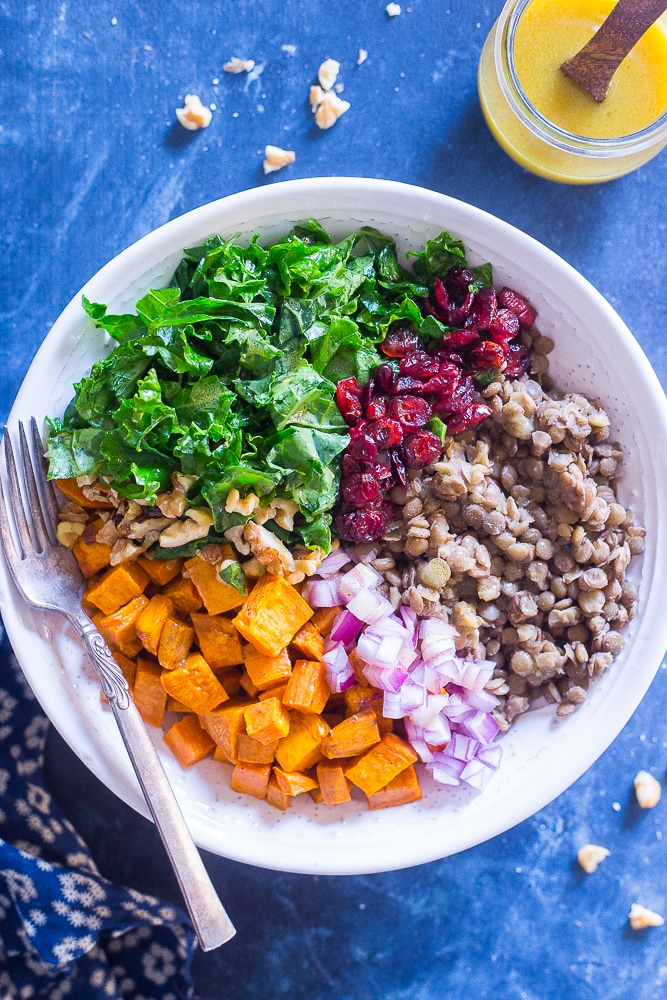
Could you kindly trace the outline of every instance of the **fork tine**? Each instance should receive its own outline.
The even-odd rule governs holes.
[[[6,559],[10,567],[23,559],[24,555],[22,550],[18,553],[16,548],[9,524],[6,501],[2,484],[2,480],[0,477],[0,536]]]
[[[22,558],[34,548],[33,540],[31,535],[21,494],[21,490],[13,447],[7,426],[4,427],[3,442],[7,467],[9,506],[11,507],[22,551]]]
[[[57,544],[56,528],[58,521],[59,508],[56,497],[53,483],[47,479],[47,464],[44,446],[35,418],[31,416],[31,430],[35,456],[42,474],[37,476],[37,486],[42,502],[42,511],[50,539],[53,545]]]
[[[28,506],[31,516],[33,530],[38,549],[41,554],[49,544],[50,540],[42,509],[42,503],[38,489],[36,476],[33,461],[23,423],[19,420],[19,452],[23,470],[25,483],[28,496]]]

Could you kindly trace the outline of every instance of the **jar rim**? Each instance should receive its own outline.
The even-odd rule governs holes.
[[[534,106],[526,94],[518,78],[514,61],[514,43],[517,27],[523,13],[533,0],[508,0],[499,16],[494,45],[494,57],[498,79],[505,98],[523,124],[538,138],[566,152],[593,157],[609,157],[635,153],[651,146],[667,132],[667,109],[654,121],[641,129],[616,137],[587,137],[567,130],[553,123]]]

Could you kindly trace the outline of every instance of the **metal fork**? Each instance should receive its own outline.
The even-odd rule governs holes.
[[[102,689],[110,705],[146,800],[171,862],[202,949],[206,951],[216,948],[234,936],[235,930],[214,889],[179,808],[154,746],[129,692],[128,685],[106,642],[82,610],[81,599],[83,588],[80,571],[72,553],[57,542],[56,529],[58,507],[52,484],[46,480],[44,449],[36,421],[31,419],[32,451],[23,424],[19,422],[19,458],[17,462],[6,426],[3,437],[7,488],[6,498],[0,474],[0,534],[6,562],[18,590],[30,606],[64,615],[80,637],[97,673]]]

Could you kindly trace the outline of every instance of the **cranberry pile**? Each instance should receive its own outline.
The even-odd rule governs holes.
[[[518,341],[519,333],[533,326],[537,311],[521,296],[505,286],[498,294],[493,287],[478,287],[471,270],[454,266],[443,279],[436,277],[430,298],[422,303],[424,309],[451,329],[428,350],[410,322],[398,321],[392,324],[379,348],[390,361],[379,365],[362,388],[355,376],[338,382],[336,396],[339,409],[350,428],[350,442],[342,459],[338,512],[334,523],[339,536],[348,542],[367,542],[383,537],[394,510],[386,495],[393,486],[407,484],[407,469],[422,469],[438,459],[442,450],[441,438],[426,427],[434,415],[446,423],[448,434],[462,433],[491,414],[491,408],[478,400],[475,379],[491,380],[497,373],[514,379],[529,369],[530,350]]]

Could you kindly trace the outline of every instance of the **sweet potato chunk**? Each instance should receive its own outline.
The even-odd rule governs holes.
[[[204,714],[210,711],[228,699],[228,695],[204,658],[198,652],[187,656],[181,665],[164,672],[162,676],[162,683],[167,693],[177,699],[191,711],[197,714]]]
[[[143,594],[131,600],[124,606],[96,621],[97,628],[110,646],[116,648],[126,656],[133,657],[141,650],[142,645],[136,633],[136,620],[148,603],[148,599]]]
[[[331,694],[326,678],[326,673],[324,665],[321,661],[297,660],[294,665],[292,675],[289,680],[282,701],[287,707],[296,709],[306,714],[321,714]]]
[[[296,633],[312,615],[312,610],[292,585],[282,577],[266,574],[258,580],[245,603],[234,620],[234,624],[241,634],[260,652],[270,656],[277,656],[290,642]]]
[[[113,654],[114,658],[118,664],[129,687],[131,689],[133,685],[137,667],[136,662],[120,652],[116,651]]]
[[[136,623],[136,632],[144,647],[150,654],[157,655],[160,639],[166,619],[173,615],[174,605],[171,599],[161,594],[157,594],[150,599],[137,618]]]
[[[158,659],[162,667],[166,669],[172,669],[184,661],[190,650],[194,636],[194,628],[170,615],[165,621],[161,634],[158,647]]]
[[[255,763],[264,764],[273,762],[278,744],[278,740],[265,744],[249,736],[245,733],[240,733],[238,737],[237,750],[238,760],[250,763]]]
[[[243,604],[246,598],[233,587],[220,579],[215,566],[196,556],[186,561],[185,567],[209,614],[213,615],[234,609]]]
[[[305,771],[316,764],[323,757],[319,746],[329,732],[329,727],[321,717],[316,715],[306,715],[294,710],[290,712],[290,730],[288,735],[280,740],[276,753],[276,759],[280,767],[285,771]]]
[[[271,774],[271,764],[240,762],[235,765],[232,775],[231,786],[234,791],[252,795],[260,800],[266,798],[269,781]]]
[[[185,614],[196,612],[202,607],[203,603],[201,598],[197,590],[191,580],[180,577],[178,577],[164,587],[163,594],[171,598],[176,608],[181,612]]]
[[[322,801],[326,804],[337,804],[350,800],[350,784],[345,776],[342,762],[338,760],[330,760],[324,759],[317,764],[317,778],[322,797]]]
[[[275,776],[271,775],[267,789],[267,803],[285,812],[290,806],[293,797],[281,790],[276,781]]]
[[[164,735],[164,740],[183,767],[188,767],[202,760],[210,755],[216,744],[202,728],[196,715],[188,714],[173,724]]]
[[[344,697],[347,708],[347,716],[352,715],[370,708],[375,713],[380,734],[393,729],[393,721],[383,716],[383,692],[366,684],[356,684],[344,691]]]
[[[245,670],[241,673],[240,684],[241,689],[253,700],[255,700],[258,694],[258,689],[254,684],[247,671]]]
[[[155,558],[143,554],[138,557],[137,562],[150,578],[151,582],[157,586],[162,587],[168,584],[180,574],[182,566],[184,560],[179,557],[166,560]]]
[[[321,748],[324,755],[329,759],[354,756],[367,750],[374,745],[380,742],[380,735],[375,714],[372,710],[367,709],[344,720],[332,729],[330,735],[323,740]]]
[[[289,656],[286,649],[282,650],[277,656],[269,656],[259,652],[254,646],[248,644],[243,647],[243,659],[247,673],[258,691],[264,691],[274,687],[291,676],[292,668]]]
[[[237,763],[237,745],[239,734],[245,731],[245,721],[244,714],[247,707],[247,700],[231,700],[201,716],[201,723],[206,730],[225,755],[228,762]]]
[[[138,657],[133,690],[133,695],[135,703],[145,723],[159,727],[162,723],[166,706],[167,694],[161,682],[162,669],[156,661],[149,657]]]
[[[243,655],[240,637],[231,620],[221,615],[214,615],[192,612],[191,617],[198,644],[204,657],[212,669],[220,669],[237,665],[243,664]]]
[[[417,760],[417,754],[409,744],[393,733],[385,733],[378,744],[374,746],[346,768],[345,773],[347,778],[369,797],[384,787],[411,764]]]
[[[273,767],[273,773],[279,788],[286,793],[293,796],[309,791],[317,787],[318,782],[306,774],[299,772],[286,772],[278,767]]]
[[[269,698],[264,701],[250,704],[245,711],[246,732],[250,736],[262,743],[267,744],[284,737],[290,732],[290,715],[277,698]]]
[[[72,550],[83,575],[87,580],[110,565],[111,546],[94,540],[86,542],[81,535],[74,543]]]
[[[93,501],[87,498],[78,484],[75,477],[68,479],[55,479],[54,481],[59,490],[71,501],[84,508],[105,509],[113,509],[114,505],[111,499],[107,502],[101,500],[97,501]],[[106,487],[100,482],[95,488],[100,492],[104,492]]]
[[[422,793],[415,767],[411,764],[401,772],[386,785],[376,792],[368,796],[369,810],[375,810],[405,804],[422,799]]]
[[[322,636],[329,636],[334,622],[337,617],[344,609],[340,606],[336,606],[331,608],[323,608],[315,609],[310,623],[320,632]]]
[[[86,598],[108,616],[130,601],[143,593],[149,581],[148,577],[136,563],[130,562],[125,562],[108,570],[99,578],[92,580],[86,590]]]
[[[233,668],[229,670],[214,671],[223,687],[230,698],[236,697],[241,689],[240,682],[242,674],[239,668]]]
[[[167,694],[166,711],[169,712],[185,714],[191,711],[179,701],[171,696]]]
[[[287,685],[287,682],[284,683],[271,688],[266,691],[260,691],[257,696],[260,701],[265,700],[270,697],[275,697],[282,702]]]
[[[296,634],[292,640],[291,645],[303,658],[310,660],[321,660],[324,653],[324,640],[323,636],[311,622],[307,622]]]

